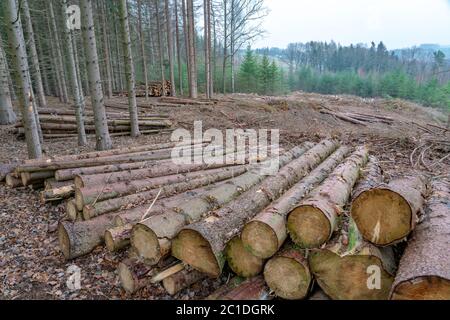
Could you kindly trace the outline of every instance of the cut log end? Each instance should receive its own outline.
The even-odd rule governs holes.
[[[228,264],[234,273],[235,273],[239,276],[247,278],[256,276],[262,272],[264,264],[264,260],[255,256],[248,250],[244,246],[242,241],[239,237],[235,237],[228,242],[225,252]]]
[[[327,295],[336,300],[387,300],[395,277],[384,270],[383,265],[378,257],[371,255],[356,255],[340,257],[336,254],[328,250],[315,250],[310,253],[309,260],[310,267],[320,286],[324,290]]]
[[[118,267],[118,273],[121,285],[124,290],[128,293],[134,293],[136,290],[136,281],[129,267],[126,263],[121,262]]]
[[[303,248],[315,248],[319,247],[329,239],[331,232],[331,228],[330,223],[325,214],[318,208],[308,205],[303,205],[293,210],[289,215],[287,222],[287,228],[293,242]]]
[[[265,223],[260,221],[254,220],[246,224],[241,234],[241,238],[247,249],[255,256],[260,258],[265,259],[272,257],[277,251],[280,245],[277,236],[275,232],[269,225]],[[273,217],[278,218],[278,215]]]
[[[446,279],[436,276],[429,276],[425,277],[419,277],[415,279],[411,280],[405,281],[396,286],[395,290],[392,295],[391,299],[396,300],[450,300],[450,281]]]
[[[180,231],[176,238],[172,242],[172,255],[178,259],[188,264],[198,271],[205,273],[211,277],[215,278],[219,277],[221,273],[221,269],[208,241],[199,233],[193,230],[186,229]]]
[[[411,208],[406,200],[399,194],[387,189],[371,189],[360,194],[353,202],[351,210],[352,217],[357,225],[360,232],[365,239],[377,245],[386,246],[403,239],[411,232],[413,215]]]
[[[152,265],[156,264],[162,257],[161,247],[157,235],[151,229],[146,226],[142,224],[137,224],[133,229],[131,236],[131,242],[133,247],[139,254],[140,258],[144,259],[147,264]]]
[[[67,231],[64,223],[59,223],[58,228],[58,237],[60,250],[61,250],[66,260],[71,258],[71,243],[68,231]]]
[[[76,221],[78,216],[78,212],[77,207],[74,200],[73,199],[66,202],[66,214],[67,218],[71,221]]]
[[[309,270],[295,259],[287,257],[279,256],[280,257],[275,257],[268,261],[264,270],[264,277],[271,290],[274,291],[277,296],[289,300],[296,300],[305,298],[308,293],[312,279]]]

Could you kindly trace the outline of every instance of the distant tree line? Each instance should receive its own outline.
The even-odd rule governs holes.
[[[450,65],[449,61],[443,52],[439,50],[433,53],[429,59],[424,59],[424,54],[415,49],[402,50],[400,55],[388,50],[382,41],[377,46],[374,42],[368,47],[360,44],[347,46],[342,46],[332,42],[311,42],[307,43],[292,43],[285,49],[274,48],[258,49],[253,52],[249,48],[245,54],[240,69],[240,80],[239,91],[266,94],[277,94],[300,90],[328,94],[352,94],[365,97],[390,97],[407,99],[420,102],[428,106],[450,108]],[[276,76],[270,78],[270,87],[264,84],[263,70],[266,63],[271,60],[272,73]]]

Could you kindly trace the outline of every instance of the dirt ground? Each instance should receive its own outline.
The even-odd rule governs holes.
[[[194,121],[203,120],[203,129],[216,128],[223,130],[231,128],[280,129],[280,142],[285,149],[305,141],[319,141],[324,138],[337,138],[341,141],[352,146],[366,144],[381,163],[387,178],[417,169],[431,177],[450,179],[450,133],[438,127],[445,127],[446,115],[439,111],[400,100],[366,99],[350,96],[326,96],[314,94],[297,93],[286,97],[269,98],[250,95],[230,95],[218,97],[219,103],[208,106],[186,106],[179,108],[155,108],[155,112],[168,111],[175,127],[193,130]],[[120,287],[116,271],[117,265],[128,253],[112,254],[100,246],[91,254],[67,263],[59,251],[56,230],[57,223],[64,215],[64,205],[40,205],[38,192],[26,188],[10,189],[0,183],[0,299],[202,299],[230,277],[227,271],[219,280],[205,280],[171,298],[159,284],[145,289],[130,297]],[[0,163],[13,163],[27,158],[25,142],[11,133],[13,126],[1,126],[0,131]],[[319,113],[322,108],[335,111],[352,112],[387,116],[395,119],[391,125],[380,123],[369,123],[365,126],[350,123],[339,119],[332,115]],[[74,139],[45,141],[45,154],[50,155],[72,154],[94,150],[95,143],[91,137],[87,147],[79,148]],[[122,137],[113,138],[115,147],[130,146],[170,141],[170,134],[159,136],[142,136],[138,138]],[[72,292],[66,286],[67,270],[72,264],[81,268],[81,290]],[[57,100],[49,98],[51,104],[56,108],[61,105]]]

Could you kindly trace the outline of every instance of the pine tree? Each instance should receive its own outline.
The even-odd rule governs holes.
[[[258,65],[257,60],[253,53],[250,46],[247,49],[244,59],[240,67],[239,75],[239,79],[240,87],[241,91],[249,93],[255,92],[257,91],[258,71]]]

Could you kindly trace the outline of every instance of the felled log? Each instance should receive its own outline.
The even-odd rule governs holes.
[[[231,167],[221,168],[203,171],[191,172],[166,176],[121,182],[117,182],[113,184],[101,184],[101,185],[76,189],[75,193],[75,197],[78,209],[82,210],[85,205],[91,204],[96,202],[134,193],[163,187],[174,183],[187,182],[192,179],[211,176],[210,181],[216,181],[233,176],[239,176],[247,170],[246,166],[237,166],[235,167]]]
[[[154,215],[161,214],[170,210],[180,204],[185,203],[203,195],[215,188],[228,182],[226,181],[217,182],[207,186],[191,190],[184,193],[175,195],[164,199],[164,201],[158,201],[154,204],[148,213],[149,205],[147,204],[143,205],[130,209],[126,209],[117,212],[117,216],[115,218],[115,226],[122,226],[126,224],[135,224],[139,222],[142,222],[142,218],[147,214],[147,218]]]
[[[69,198],[75,194],[75,189],[74,185],[69,185],[58,188],[45,190],[40,193],[40,199],[42,203],[50,202],[54,201],[58,201]]]
[[[49,178],[44,181],[45,190],[58,189],[67,186],[74,185],[74,181],[73,180],[59,181],[58,181],[54,178]]]
[[[268,177],[260,184],[256,185],[236,198],[227,205],[216,211],[206,218],[198,222],[193,223],[183,228],[173,240],[172,249],[172,255],[192,267],[213,277],[219,277],[222,272],[224,261],[224,250],[228,241],[238,234],[245,223],[268,205],[310,172],[312,168],[320,163],[321,154],[331,154],[339,145],[333,141],[324,141],[312,148],[311,152],[304,154],[281,168],[276,175]],[[245,265],[240,265],[238,269],[242,270]],[[240,262],[234,260],[235,264]]]
[[[15,188],[18,187],[23,186],[22,180],[13,176],[10,172],[9,174],[6,175],[5,180],[6,185],[11,188]]]
[[[116,227],[109,229],[105,231],[105,240],[106,248],[111,252],[115,252],[128,247],[130,243],[131,231],[133,227],[133,224],[127,224],[125,225]]]
[[[268,288],[262,276],[258,276],[246,280],[242,278],[238,277],[234,277],[227,283],[208,296],[205,300],[237,300],[244,301],[242,300],[253,301],[270,300],[274,297],[271,296]]]
[[[81,221],[83,220],[82,216],[82,212],[78,210],[76,204],[75,199],[70,199],[66,202],[65,206],[66,218],[70,221],[74,222],[77,221]]]
[[[123,261],[119,263],[118,270],[119,279],[122,287],[128,294],[132,294],[145,287],[150,284],[150,275],[157,270],[154,268],[148,266],[136,259],[131,258]]]
[[[256,276],[262,272],[264,265],[265,260],[255,256],[244,246],[240,236],[236,236],[227,243],[225,250],[225,255],[228,265],[235,274],[241,277],[247,278]]]
[[[174,295],[177,293],[206,278],[206,275],[202,273],[195,270],[190,270],[184,269],[166,278],[162,282],[162,284],[165,289],[170,295]]]
[[[348,147],[341,147],[326,159],[307,176],[295,185],[279,199],[270,205],[244,226],[241,236],[244,246],[254,255],[263,259],[267,259],[273,256],[281,247],[287,237],[286,222],[286,217],[295,207],[311,190],[325,179],[346,156],[350,150]]]
[[[305,251],[297,248],[291,244],[288,244],[278,253],[268,261],[264,268],[264,278],[268,286],[278,297],[289,300],[296,300],[303,299],[307,296],[311,289],[313,277],[310,272]]]
[[[171,175],[219,168],[231,166],[226,164],[218,164],[196,163],[183,165],[175,164],[171,161],[165,163],[149,165],[147,168],[131,169],[124,171],[97,174],[93,175],[76,175],[74,181],[77,188],[98,184],[111,183],[122,181],[140,180],[146,178],[152,178]]]
[[[45,179],[50,178],[54,176],[54,171],[41,171],[37,172],[22,172],[21,175],[22,184],[25,186],[32,184],[36,182],[43,182]]]
[[[377,245],[386,246],[401,241],[410,234],[418,221],[420,211],[424,204],[424,196],[427,190],[425,179],[420,176],[407,176],[390,181],[390,184],[380,184],[370,188],[360,193],[352,203],[351,214],[364,238],[369,241]]]
[[[391,247],[380,248],[376,247],[363,239],[352,220],[343,229],[343,233],[336,235],[323,249],[313,249],[310,253],[308,259],[310,268],[317,282],[326,294],[331,298],[335,300],[384,300],[388,299],[391,288],[394,278],[396,267],[394,256]]]
[[[203,215],[214,209],[219,207],[235,198],[264,179],[259,170],[262,167],[273,164],[273,159],[268,159],[249,171],[230,181],[213,189],[202,196],[182,204],[171,210],[163,214],[152,217],[138,224],[133,228],[131,242],[134,249],[140,257],[150,264],[158,262],[161,258],[170,251],[171,245],[171,241],[184,226],[188,224],[202,219]],[[283,166],[302,155],[305,152],[312,147],[312,143],[306,143],[293,149],[278,158],[279,165]]]
[[[218,169],[196,172],[187,174],[176,180],[175,179],[175,174],[164,179],[152,180],[153,185],[147,183],[145,188],[152,188],[152,190],[137,193],[125,196],[118,196],[118,197],[90,204],[86,204],[85,199],[83,199],[83,215],[86,220],[96,216],[121,209],[125,205],[129,206],[145,202],[156,197],[159,193],[159,198],[165,198],[183,192],[205,186],[220,181],[239,176],[247,170],[245,166],[237,166],[235,167],[228,167],[224,170]],[[160,186],[160,190],[154,190],[155,186]],[[105,195],[94,198],[101,200]],[[85,189],[79,189],[80,192]],[[126,183],[132,184],[131,181]]]
[[[0,182],[1,182],[5,179],[8,174],[12,173],[17,166],[19,164],[0,164]]]
[[[58,228],[58,233],[59,245],[62,252],[67,260],[73,259],[89,253],[97,246],[103,243],[105,231],[115,226],[113,220],[115,214],[110,214],[108,215],[104,215],[88,221],[77,222],[73,223],[65,221],[60,222]]]
[[[434,181],[432,184],[432,194],[427,202],[425,219],[413,232],[400,263],[399,269],[391,293],[391,299],[400,300],[450,300],[450,252],[449,248],[450,240],[450,188],[448,182],[442,181]]]
[[[364,147],[359,147],[356,151],[334,170],[330,176],[293,210],[289,213],[287,221],[287,227],[291,240],[302,248],[314,248],[319,247],[330,239],[337,223],[337,219],[351,194],[352,189],[358,178],[360,168],[364,166],[368,159],[368,150]]]
[[[171,97],[162,97],[158,100],[161,102],[166,103],[180,104],[187,105],[208,105],[212,104],[210,102],[206,102],[190,99],[181,98]]]

